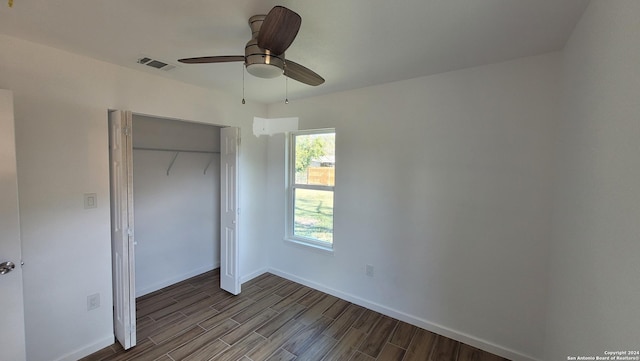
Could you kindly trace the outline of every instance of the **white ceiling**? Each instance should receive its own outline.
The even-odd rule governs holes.
[[[242,98],[242,63],[187,65],[176,62],[178,58],[213,55],[243,55],[245,44],[251,36],[247,21],[251,15],[267,13],[274,5],[284,5],[302,15],[302,26],[296,39],[286,54],[288,58],[314,70],[326,79],[326,83],[315,88],[289,80],[289,99],[294,99],[422,76],[544,53],[561,49],[588,4],[588,0],[372,0],[133,0],[14,0],[14,8],[9,8],[4,0],[0,5],[0,33],[48,45],[101,60],[210,88],[216,88]],[[283,101],[285,94],[285,77],[267,80],[246,75],[246,98],[265,103]],[[166,72],[138,65],[135,61],[143,55],[176,65],[176,69]]]

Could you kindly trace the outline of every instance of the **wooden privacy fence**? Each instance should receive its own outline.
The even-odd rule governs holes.
[[[308,167],[307,170],[307,178],[308,184],[315,184],[320,185],[335,186],[335,168],[331,167]]]

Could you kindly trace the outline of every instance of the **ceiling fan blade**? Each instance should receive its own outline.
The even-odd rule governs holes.
[[[189,58],[179,59],[178,61],[182,63],[191,64],[214,63],[232,62],[245,61],[245,56],[235,55],[237,56],[211,56],[201,57]]]
[[[283,54],[291,44],[295,38],[301,26],[301,16],[289,9],[281,6],[275,6],[266,16],[261,26],[257,40],[258,46],[263,49],[267,49],[276,55]]]
[[[313,86],[317,86],[323,84],[325,81],[321,76],[309,69],[299,64],[294,62],[287,59],[285,62],[284,75],[290,78],[306,84]]]

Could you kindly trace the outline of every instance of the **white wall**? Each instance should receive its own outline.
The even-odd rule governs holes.
[[[640,76],[640,2],[633,0],[592,1],[572,35],[564,51],[563,70],[565,101],[558,138],[558,156],[553,235],[551,244],[550,297],[548,318],[546,360],[566,360],[568,356],[603,356],[604,351],[638,350],[640,336],[640,263],[638,259],[640,252]]]
[[[254,104],[240,105],[239,100],[219,92],[211,91],[109,64],[6,36],[0,36],[0,87],[14,91],[21,227],[25,265],[24,272],[27,354],[29,361],[74,360],[107,345],[113,340],[112,318],[107,115],[107,109],[128,109],[138,113],[224,125],[241,126],[244,137],[241,150],[240,185],[242,214],[240,219],[241,275],[249,275],[266,267],[265,249],[261,240],[264,232],[262,219],[265,209],[266,141],[250,136],[253,116],[266,116],[266,106]],[[82,193],[98,193],[98,209],[83,210]],[[86,311],[86,296],[101,293],[101,308],[91,311]]]
[[[136,277],[136,296],[143,295],[218,267],[220,260],[220,154],[220,128],[215,126],[133,115],[133,178],[136,251],[135,255]],[[163,151],[137,150],[137,148],[194,150],[216,152],[218,154],[180,152],[167,176],[167,169],[176,153]]]
[[[560,53],[545,55],[308,99],[269,106],[269,117],[300,116],[300,129],[336,127],[335,253],[331,255],[316,252],[284,242],[284,136],[273,136],[269,142],[269,213],[270,265],[279,273],[374,307],[443,334],[484,348],[514,359],[534,359],[542,356],[546,309],[547,255],[550,223],[553,140],[558,109]],[[375,266],[375,278],[366,278],[364,270],[367,263]]]

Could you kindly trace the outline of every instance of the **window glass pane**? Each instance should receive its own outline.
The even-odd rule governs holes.
[[[293,222],[294,230],[294,236],[300,237],[304,237],[332,243],[333,239],[333,191],[326,191],[303,189],[295,189],[294,204],[294,218]]]
[[[295,135],[295,183],[300,184],[334,186],[335,182],[335,133],[323,133],[319,134]]]

